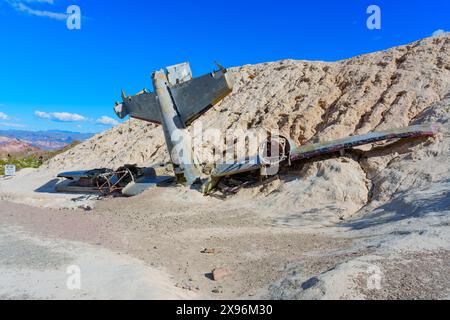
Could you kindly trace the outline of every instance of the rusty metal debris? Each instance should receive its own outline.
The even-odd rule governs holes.
[[[273,140],[269,139],[259,149],[264,151],[250,158],[231,164],[225,164],[217,166],[212,172],[209,179],[202,185],[202,192],[207,195],[217,186],[222,178],[251,171],[260,170],[262,175],[265,175],[269,168],[280,165],[287,166],[296,161],[304,160],[328,154],[331,154],[355,147],[376,142],[410,138],[429,137],[434,136],[438,131],[438,126],[434,125],[416,125],[414,126],[406,127],[379,132],[372,132],[364,135],[354,136],[327,142],[314,144],[298,147],[293,142],[286,138],[282,137],[277,137]],[[268,155],[263,149],[271,149],[269,145],[273,143],[282,148],[273,148],[280,150],[278,155]],[[279,142],[284,139],[283,143]]]
[[[122,191],[129,183],[134,182],[140,177],[144,176],[144,170],[136,166],[130,165],[126,165],[112,172],[107,172],[100,175],[96,180],[97,187],[102,194],[107,195],[117,193]]]
[[[135,165],[126,165],[114,170],[104,168],[85,171],[66,172],[58,174],[58,178],[66,179],[56,185],[56,191],[60,192],[81,193],[94,193],[106,196],[115,195],[133,196],[138,194],[150,187],[169,182],[172,177],[157,177],[154,168],[142,168]]]

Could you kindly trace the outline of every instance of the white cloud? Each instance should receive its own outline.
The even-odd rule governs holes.
[[[40,118],[44,118],[49,119],[51,118],[49,114],[45,112],[37,111],[35,111],[35,116],[36,116]]]
[[[34,9],[24,3],[39,4],[44,4],[53,5],[55,0],[6,0],[11,6],[13,8],[17,11],[28,14],[34,16],[51,18],[57,20],[65,20],[68,18],[68,14],[44,10],[40,10]]]
[[[96,121],[98,124],[107,125],[115,126],[119,124],[120,123],[116,120],[107,116],[102,116],[102,117],[96,120]]]
[[[85,121],[88,119],[78,114],[71,113],[65,112],[56,112],[50,113],[39,111],[35,111],[35,116],[42,119],[47,119],[58,122],[74,122]]]
[[[435,31],[432,33],[432,36],[436,36],[443,35],[445,32],[446,34],[446,31],[442,29],[439,29]]]
[[[15,0],[15,2],[19,2],[36,3],[43,3],[54,4],[54,0]]]
[[[2,112],[0,112],[0,120],[8,120],[9,118],[9,116]]]

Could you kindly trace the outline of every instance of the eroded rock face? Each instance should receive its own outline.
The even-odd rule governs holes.
[[[234,92],[196,121],[202,121],[203,128],[217,128],[223,132],[254,128],[279,128],[280,132],[300,144],[336,139],[350,135],[403,126],[414,123],[439,122],[448,130],[450,83],[450,35],[428,38],[408,45],[332,63],[287,60],[283,61],[244,66],[230,69],[235,81]],[[267,199],[259,203],[278,212],[281,206],[293,215],[326,211],[336,218],[346,218],[373,202],[382,202],[391,199],[395,193],[448,177],[448,164],[449,142],[448,133],[442,133],[432,141],[412,141],[390,145],[380,145],[362,148],[363,154],[306,165],[299,171],[293,172],[269,193],[253,192],[252,196]],[[118,167],[126,162],[141,165],[169,161],[161,128],[135,119],[95,137],[71,150],[51,160],[47,165],[50,169],[75,169],[97,167]],[[202,148],[211,148],[208,144],[203,143]]]

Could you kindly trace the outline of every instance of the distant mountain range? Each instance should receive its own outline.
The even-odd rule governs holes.
[[[92,137],[95,134],[55,130],[45,131],[34,131],[12,130],[0,130],[0,138],[0,151],[4,153],[11,149],[11,153],[20,152],[20,149],[27,150],[39,150],[52,151],[61,149],[75,141],[84,141]]]

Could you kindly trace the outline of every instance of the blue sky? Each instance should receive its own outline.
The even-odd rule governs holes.
[[[150,72],[168,65],[189,61],[195,76],[214,69],[213,61],[218,60],[226,67],[291,58],[296,59],[334,61],[407,43],[429,36],[437,30],[450,31],[450,0],[408,1],[399,0],[317,1],[283,0],[171,1],[135,0],[120,1],[90,0],[0,0],[0,129],[21,128],[27,130],[59,129],[86,132],[96,132],[107,129],[111,118],[116,119],[112,110],[115,101],[120,99],[120,89],[124,88],[127,93],[134,94],[145,87],[151,89]],[[79,5],[83,17],[80,30],[67,29],[64,15],[69,5]],[[374,4],[381,8],[381,30],[370,30],[366,27],[367,7]]]

